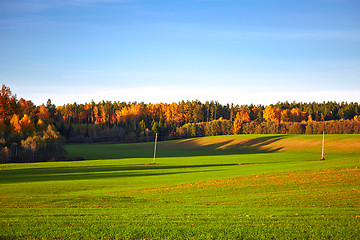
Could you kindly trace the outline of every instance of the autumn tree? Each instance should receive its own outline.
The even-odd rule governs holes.
[[[19,115],[23,115],[26,114],[31,117],[31,118],[35,116],[36,112],[35,108],[36,108],[33,102],[31,101],[26,100],[22,98],[21,98],[18,103],[19,107]]]
[[[233,134],[240,134],[241,132],[242,125],[243,121],[241,116],[239,112],[236,115],[236,116],[233,122]]]
[[[251,120],[250,117],[250,110],[243,106],[241,107],[240,108],[238,112],[243,123],[244,122],[249,122]]]
[[[293,108],[292,110],[291,108],[290,117],[290,121],[293,122],[299,122],[303,120],[303,115],[302,111],[301,111],[297,108]]]
[[[35,131],[35,127],[34,124],[31,119],[27,114],[25,114],[20,121],[21,131],[25,136],[26,136],[33,135],[31,134]]]
[[[12,127],[14,132],[19,133],[21,133],[21,129],[22,131],[19,118],[20,117],[16,114],[14,114],[11,119],[10,122],[10,123]]]
[[[273,107],[274,106],[267,106],[263,112],[263,117],[265,121],[280,122],[281,110],[281,109]]]
[[[282,111],[281,114],[280,121],[283,122],[289,122],[291,117],[291,111],[288,109],[286,109]]]
[[[10,121],[10,120],[16,112],[17,108],[17,103],[16,96],[14,95],[12,95],[10,88],[9,88],[4,85],[3,84],[0,93],[0,122],[5,122]]]
[[[21,145],[26,151],[26,158],[28,162],[35,161],[45,161],[50,159],[50,158],[63,156],[64,150],[61,145],[62,138],[55,128],[51,125],[47,125],[49,126],[40,134],[36,134],[32,136],[27,137],[26,139],[21,141]]]
[[[38,107],[38,114],[37,112],[38,121],[37,125],[43,130],[46,126],[52,122],[52,119],[49,110],[45,105],[42,105]]]

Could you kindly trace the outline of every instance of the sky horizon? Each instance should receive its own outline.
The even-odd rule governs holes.
[[[360,102],[360,0],[316,0],[296,1],[276,0],[272,1],[200,0],[169,1],[157,0],[2,0],[0,6],[0,79],[17,97],[33,101],[37,106],[51,99],[56,106],[71,103],[109,101],[157,103],[161,102],[168,103],[184,100],[217,101],[223,104],[274,104],[278,102],[322,102],[332,101]]]

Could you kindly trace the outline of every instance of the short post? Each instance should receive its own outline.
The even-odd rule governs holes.
[[[157,132],[155,138],[154,152],[153,164],[155,164],[156,153],[157,139]]]
[[[322,147],[322,156],[320,160],[325,160],[324,156],[324,152],[325,140],[325,135],[323,130],[323,134]]]

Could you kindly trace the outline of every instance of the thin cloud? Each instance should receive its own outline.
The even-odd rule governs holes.
[[[306,31],[308,30],[300,31],[302,30],[294,31],[289,30],[283,31],[276,30],[270,31],[252,31],[230,30],[215,30],[203,28],[200,26],[197,28],[189,29],[186,27],[181,27],[181,26],[176,29],[181,31],[173,31],[173,33],[177,35],[181,35],[185,37],[194,38],[201,38],[224,39],[253,39],[254,37],[258,38],[289,39],[316,40],[360,40],[360,32],[348,31],[330,31],[322,30]]]
[[[84,6],[97,4],[118,3],[123,3],[134,2],[134,0],[50,0],[52,1],[46,0],[29,1],[23,0],[16,1],[10,0],[4,0],[0,2],[0,8],[2,9],[0,13],[4,14],[5,13],[40,12],[50,9],[62,7],[75,6]]]

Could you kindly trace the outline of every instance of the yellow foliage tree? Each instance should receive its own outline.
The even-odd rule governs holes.
[[[39,111],[37,115],[40,120],[42,120],[43,123],[47,124],[51,121],[50,114],[48,108],[47,109],[45,105],[40,105],[38,109]]]
[[[32,122],[30,117],[26,114],[25,114],[20,121],[20,124],[22,133],[23,133],[27,135],[31,135],[35,129],[34,124]]]
[[[279,122],[280,122],[281,110],[281,109],[276,108],[272,106],[267,106],[263,112],[263,117],[266,121]]]
[[[249,122],[251,121],[250,114],[250,110],[244,107],[241,107],[240,110],[240,112],[239,112],[242,122]]]
[[[240,113],[238,112],[236,115],[236,116],[233,123],[233,134],[239,134],[241,133],[241,129],[243,121]]]
[[[308,122],[312,122],[313,120],[312,116],[311,115],[310,113],[308,116]]]
[[[11,119],[10,122],[10,123],[13,128],[15,132],[20,133],[21,133],[22,130],[21,127],[19,119],[19,116],[16,114],[14,114]]]
[[[291,113],[290,118],[291,122],[300,122],[301,120],[301,111],[299,109],[295,108],[293,108],[292,110],[291,108]]]
[[[39,119],[37,123],[37,129],[39,129],[44,130],[45,128],[45,124],[42,119]]]

